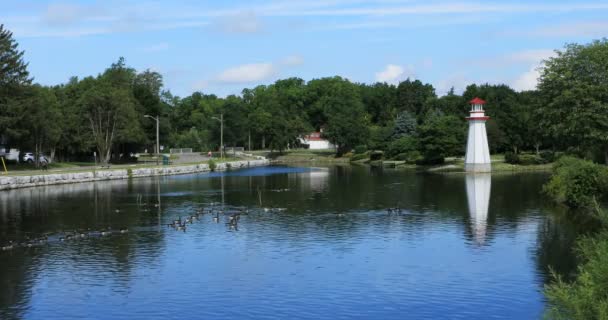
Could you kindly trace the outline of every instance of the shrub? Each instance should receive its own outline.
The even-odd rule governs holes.
[[[547,164],[556,160],[556,156],[555,152],[549,150],[545,150],[540,152],[540,157],[546,161]]]
[[[519,155],[509,151],[504,154],[504,159],[506,163],[513,164],[518,164],[520,163],[520,159]]]
[[[445,158],[443,157],[428,157],[426,158],[424,157],[414,162],[419,165],[437,165],[442,164],[445,162]]]
[[[369,154],[370,160],[374,161],[381,160],[383,158],[384,152],[380,151],[374,151]]]
[[[389,143],[387,151],[387,158],[393,158],[399,154],[406,153],[417,150],[417,144],[415,138],[411,136],[406,136],[395,140]]]
[[[208,163],[210,171],[215,171],[217,167],[217,166],[216,162],[212,159],[210,159]]]
[[[348,152],[344,154],[343,153],[342,157],[349,158],[350,158],[354,155],[353,154],[352,152]]]
[[[423,158],[419,151],[416,150],[405,153],[401,153],[394,157],[395,160],[404,161],[406,161],[406,163],[413,164],[423,159]]]
[[[577,253],[581,260],[577,271],[578,275],[574,281],[570,283],[563,281],[560,277],[556,276],[554,282],[546,287],[545,294],[549,302],[548,313],[548,318],[553,319],[608,319],[608,287],[607,283],[608,267],[608,232],[604,231],[593,237],[588,237],[581,240],[577,243]]]
[[[563,203],[572,208],[591,207],[601,197],[608,191],[608,170],[603,166],[584,160],[572,157],[562,157],[554,164],[553,171],[550,181],[543,188],[546,193],[552,197],[555,201]]]
[[[350,159],[350,161],[358,161],[368,159],[369,157],[368,153],[363,153],[365,154],[357,154],[353,155]]]
[[[362,154],[366,152],[367,150],[367,146],[365,145],[359,145],[354,148],[354,153],[357,154]]]
[[[523,155],[518,155],[520,165],[535,165],[548,163],[550,163],[541,157],[535,154],[527,154]]]

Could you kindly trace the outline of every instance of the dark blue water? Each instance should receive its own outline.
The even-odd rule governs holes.
[[[539,193],[547,175],[541,174],[477,176],[451,175],[422,175],[410,172],[351,167],[311,168],[268,167],[229,172],[34,188],[0,193],[0,244],[10,240],[22,242],[48,232],[49,242],[29,248],[24,246],[0,253],[0,319],[8,319],[458,319],[533,319],[542,317],[544,306],[542,287],[548,280],[549,265],[564,275],[572,271],[575,264],[569,249],[576,232]],[[172,221],[210,207],[224,210],[217,224],[208,213],[181,232],[165,226]],[[229,214],[240,208],[250,208],[250,213],[241,215],[237,230],[226,225]],[[92,235],[86,238],[61,242],[59,238],[70,230],[85,230]],[[115,233],[102,237],[94,232],[111,226]],[[401,212],[387,213],[388,207],[401,207]],[[122,228],[130,229],[125,235],[116,231]]]

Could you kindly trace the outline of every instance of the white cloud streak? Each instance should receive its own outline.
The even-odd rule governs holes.
[[[405,72],[404,68],[398,65],[390,64],[385,67],[385,69],[375,74],[375,78],[377,82],[383,82],[390,83],[394,84],[399,82]]]
[[[226,69],[217,76],[217,81],[223,83],[237,84],[257,82],[267,80],[271,77],[276,74],[276,69],[272,63],[255,63],[253,64],[246,64]]]
[[[462,23],[462,18],[471,19],[470,15],[528,13],[545,13],[608,10],[608,2],[586,2],[530,4],[513,4],[497,2],[473,2],[451,3],[445,0],[429,4],[421,1],[405,0],[382,0],[371,3],[367,1],[353,0],[270,1],[263,3],[233,6],[223,4],[210,8],[203,4],[191,5],[175,2],[168,4],[156,2],[138,3],[121,2],[110,0],[92,5],[79,5],[67,3],[57,3],[27,10],[35,14],[20,16],[14,14],[4,17],[0,17],[0,21],[9,21],[11,29],[20,31],[15,34],[23,37],[76,36],[137,31],[150,31],[180,28],[204,27],[211,24],[226,32],[233,33],[256,33],[262,29],[263,21],[259,18],[302,17],[355,17],[354,21],[350,21],[334,25],[334,29],[390,28],[405,26],[397,21],[385,21],[384,17],[420,16],[430,20],[432,15],[437,22]],[[536,35],[548,36],[588,34],[597,35],[605,35],[608,28],[608,22],[582,23],[557,29],[551,28],[537,30]],[[356,17],[365,18],[357,21]],[[379,19],[370,21],[365,19]]]

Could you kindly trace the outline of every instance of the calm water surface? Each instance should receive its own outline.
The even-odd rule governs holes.
[[[423,175],[410,172],[353,167],[308,168],[266,167],[216,174],[203,174],[43,187],[0,192],[0,244],[50,233],[48,244],[30,248],[22,247],[0,253],[0,319],[421,319],[532,319],[541,318],[545,304],[541,289],[548,280],[548,265],[567,276],[575,267],[570,248],[577,233],[539,193],[548,176],[542,174],[496,175]],[[250,213],[241,217],[237,231],[226,226],[227,215],[221,215],[217,224],[208,213],[182,233],[166,226],[172,220],[194,214],[197,208],[209,207],[211,202],[229,212],[238,207],[250,207]],[[60,242],[63,230],[99,230],[129,228],[129,233]],[[402,214],[387,214],[387,207],[402,207]],[[137,199],[149,204],[160,203],[159,208],[138,206]]]

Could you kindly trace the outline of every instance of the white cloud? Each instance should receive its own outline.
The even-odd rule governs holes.
[[[281,64],[285,66],[295,66],[302,65],[304,62],[303,58],[301,56],[297,55],[292,55],[285,58],[281,61]]]
[[[538,83],[538,79],[540,76],[540,72],[536,66],[525,72],[517,78],[511,83],[511,87],[518,91],[535,90]]]
[[[260,81],[267,80],[271,77],[276,74],[276,69],[272,63],[256,63],[252,64],[246,64],[230,68],[225,70],[218,75],[217,78],[218,81],[224,83],[247,83],[256,82]]]
[[[454,74],[450,76],[437,82],[435,86],[437,91],[437,94],[441,96],[447,94],[453,87],[456,94],[461,94],[466,88],[470,84],[475,82],[468,78],[463,74]]]
[[[385,82],[391,84],[396,84],[405,79],[406,78],[415,78],[416,76],[414,69],[412,66],[403,67],[403,66],[392,64],[388,64],[385,69],[375,74],[375,80],[378,82]]]

